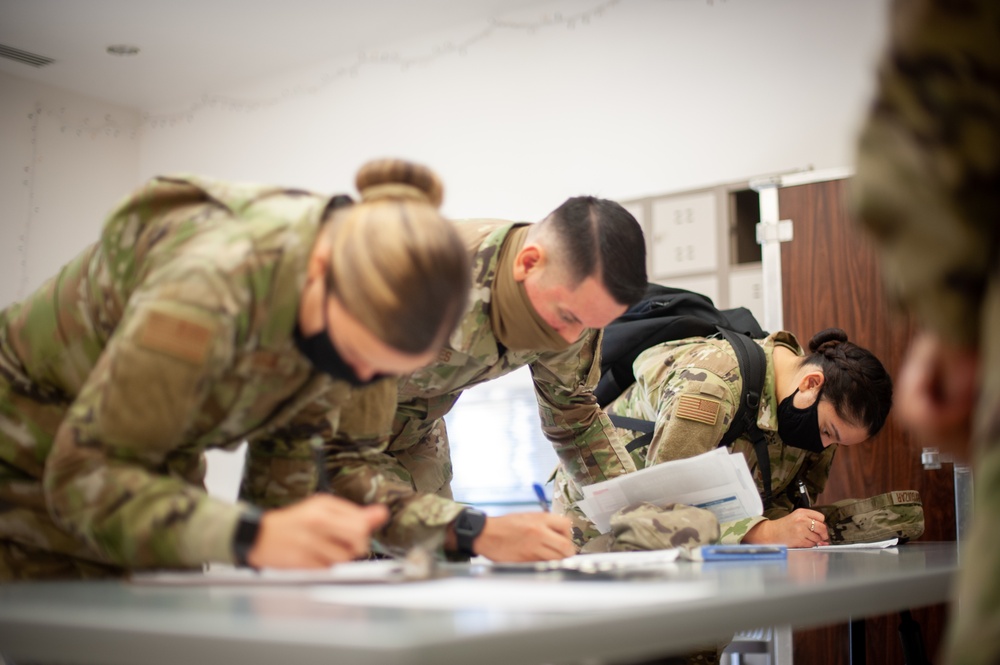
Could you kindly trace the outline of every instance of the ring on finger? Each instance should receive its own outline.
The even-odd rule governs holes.
[[[813,519],[810,520],[810,525],[809,530],[812,532],[816,531],[815,530],[815,520]]]

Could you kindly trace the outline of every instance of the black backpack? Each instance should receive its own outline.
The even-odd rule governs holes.
[[[766,358],[762,348],[753,340],[767,336],[750,311],[743,307],[720,311],[707,296],[682,289],[649,284],[644,298],[605,328],[601,350],[601,377],[594,393],[601,407],[607,406],[635,381],[632,365],[640,353],[650,347],[663,342],[699,336],[704,337],[720,334],[736,351],[743,383],[743,388],[738,409],[731,425],[718,445],[727,446],[745,433],[753,442],[764,485],[764,506],[771,502],[770,467],[766,439],[755,423],[766,371]],[[611,414],[610,419],[616,426],[644,433],[626,446],[629,452],[647,445],[653,437],[654,422]]]

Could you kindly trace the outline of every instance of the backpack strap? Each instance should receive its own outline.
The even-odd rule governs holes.
[[[763,433],[756,424],[757,413],[761,399],[766,369],[766,357],[762,348],[748,336],[718,326],[719,332],[735,351],[743,380],[743,390],[738,408],[731,424],[718,445],[726,448],[745,433],[753,444],[761,474],[764,491],[763,502],[765,508],[771,503],[772,494],[770,460],[766,440]],[[626,444],[626,450],[630,453],[649,444],[653,437],[655,422],[647,420],[608,414],[612,423],[617,427],[644,433]]]
[[[643,435],[632,440],[626,446],[626,450],[630,453],[649,444],[653,436],[655,425],[653,421],[622,416],[614,414],[608,414],[612,423],[617,427],[634,431],[642,432]]]
[[[737,438],[745,433],[753,444],[761,474],[764,492],[763,501],[765,508],[771,503],[772,495],[770,460],[766,440],[763,433],[756,424],[757,414],[761,400],[766,370],[766,357],[762,348],[748,336],[720,327],[717,329],[726,341],[730,344],[736,353],[743,381],[743,389],[739,406],[729,429],[723,437],[719,445],[728,446]]]

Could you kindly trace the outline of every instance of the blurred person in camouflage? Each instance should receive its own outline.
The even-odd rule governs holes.
[[[894,3],[888,49],[880,65],[875,99],[859,140],[856,173],[852,189],[853,205],[860,223],[877,244],[889,293],[915,318],[918,329],[898,378],[900,417],[922,444],[937,446],[974,465],[975,514],[963,557],[944,661],[950,665],[991,665],[1000,662],[1000,533],[991,521],[1000,504],[1000,212],[1000,4],[994,0],[911,0]]]
[[[824,489],[837,447],[863,444],[882,429],[892,405],[892,382],[882,363],[868,350],[851,343],[843,329],[830,328],[813,335],[806,355],[793,333],[781,330],[755,342],[763,348],[766,362],[763,387],[755,421],[766,442],[772,498],[763,515],[721,524],[720,543],[783,544],[793,548],[830,544],[824,513],[806,506],[799,488],[800,480],[806,496],[815,499]],[[696,337],[656,344],[642,352],[633,364],[636,381],[606,407],[607,413],[654,423],[653,436],[644,438],[638,430],[618,429],[639,469],[708,452],[719,446],[735,418],[743,392],[743,379],[735,348],[721,337]],[[573,518],[575,540],[582,545],[599,534],[596,528],[574,505],[583,495],[562,466],[557,470],[554,511]],[[729,445],[732,452],[743,454],[762,498],[767,496],[757,452],[746,431]]]
[[[350,441],[332,444],[327,454],[335,493],[362,503],[386,503],[393,514],[379,538],[394,547],[428,542],[458,557],[481,555],[497,561],[550,560],[574,554],[569,522],[564,517],[538,512],[490,516],[452,500],[450,452],[444,418],[465,389],[529,366],[538,402],[543,431],[569,472],[581,484],[597,482],[635,469],[592,391],[599,377],[601,329],[642,297],[646,286],[645,245],[641,227],[630,213],[613,201],[583,196],[569,199],[539,223],[527,224],[495,220],[464,220],[457,223],[472,262],[472,288],[469,309],[434,364],[400,379],[396,418],[388,441],[378,448],[361,451]]]
[[[107,577],[148,568],[190,568],[214,561],[265,567],[322,567],[366,553],[371,535],[388,517],[384,506],[363,507],[316,491],[318,442],[340,426],[363,437],[385,431],[395,409],[395,383],[380,376],[409,372],[433,359],[465,309],[469,280],[469,259],[453,225],[439,215],[442,184],[428,168],[400,160],[377,160],[362,166],[355,179],[362,201],[269,186],[245,185],[188,177],[158,177],[142,186],[109,215],[100,238],[29,297],[0,311],[0,579]],[[247,440],[259,463],[244,474],[242,501],[235,504],[208,495],[203,487],[206,448],[233,449]],[[351,407],[360,393],[366,394],[363,411]]]

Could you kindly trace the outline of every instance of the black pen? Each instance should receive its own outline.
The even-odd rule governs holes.
[[[317,472],[316,492],[330,493],[330,488],[328,475],[325,463],[325,456],[322,444],[318,445],[312,445],[314,460]]]
[[[804,502],[804,507],[808,508],[811,507],[811,500],[804,482],[801,478],[798,481],[798,490]]]

